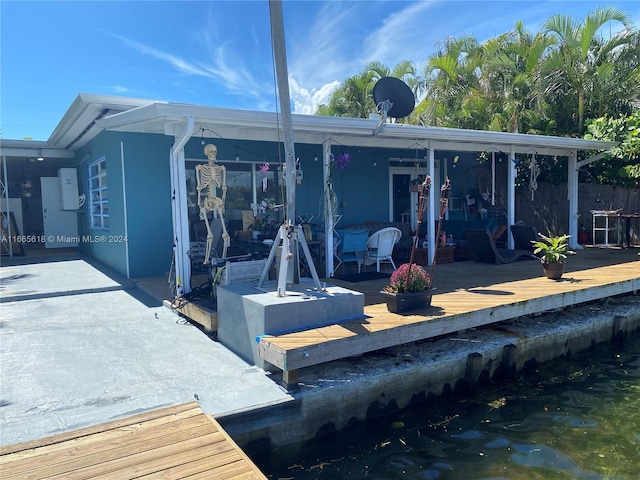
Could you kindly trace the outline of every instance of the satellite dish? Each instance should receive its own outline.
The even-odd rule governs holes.
[[[415,97],[408,85],[398,78],[392,77],[382,77],[375,85],[373,89],[373,96],[379,113],[383,115],[383,120],[388,117],[401,118],[408,116],[413,111],[415,104]]]

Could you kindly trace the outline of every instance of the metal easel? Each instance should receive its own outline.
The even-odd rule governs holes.
[[[270,268],[276,256],[277,250],[281,246],[280,268],[279,268],[277,288],[277,294],[280,298],[286,295],[286,291],[287,283],[298,283],[298,279],[293,277],[299,277],[298,245],[301,245],[315,285],[318,290],[323,290],[301,225],[282,224],[279,229],[271,249],[262,273],[257,285],[258,288],[262,288]],[[294,267],[293,271],[290,267]],[[287,281],[291,278],[291,282]]]

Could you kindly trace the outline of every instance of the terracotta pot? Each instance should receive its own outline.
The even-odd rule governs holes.
[[[381,292],[385,299],[388,311],[392,313],[402,313],[406,311],[414,310],[424,308],[430,306],[433,289],[419,292],[405,293],[401,293],[395,294],[382,291]]]
[[[545,274],[548,279],[557,280],[561,278],[564,272],[565,268],[565,262],[550,263],[546,263],[542,262],[542,264]]]

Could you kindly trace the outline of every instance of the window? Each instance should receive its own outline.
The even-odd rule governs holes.
[[[106,165],[106,159],[103,158],[89,164],[88,169],[89,192],[90,204],[90,224],[92,228],[109,230],[109,212]]]

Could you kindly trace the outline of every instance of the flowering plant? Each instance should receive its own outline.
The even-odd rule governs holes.
[[[414,264],[404,263],[392,273],[389,284],[384,289],[385,292],[392,293],[412,293],[431,289],[431,280],[430,276],[422,266]]]
[[[343,171],[348,165],[350,161],[350,157],[349,153],[343,153],[336,158],[332,153],[330,159],[330,166],[333,168],[338,168]]]

